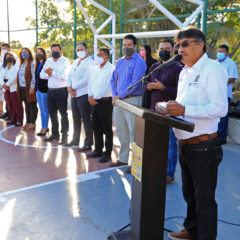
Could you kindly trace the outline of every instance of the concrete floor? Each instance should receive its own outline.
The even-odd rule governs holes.
[[[0,163],[0,240],[102,240],[107,238],[108,234],[117,230],[129,223],[129,209],[131,194],[131,175],[124,172],[125,167],[114,169],[108,168],[108,164],[99,164],[96,159],[87,159],[85,154],[81,154],[72,149],[59,147],[55,144],[45,145],[41,138],[36,137],[34,133],[26,133],[17,128],[8,128],[3,120],[0,120],[0,150],[1,154]],[[240,145],[230,144],[223,145],[224,151],[224,158],[219,168],[219,178],[216,196],[219,208],[219,219],[240,224],[240,190],[239,186],[240,178]],[[181,229],[183,220],[186,213],[186,205],[182,197],[180,169],[178,164],[176,174],[176,181],[167,187],[166,218],[178,216],[165,222],[165,227],[174,231]],[[240,227],[234,226],[219,222],[218,227],[218,240],[239,240]],[[112,159],[116,161],[119,144],[115,138],[115,152]],[[166,231],[163,239],[167,239]]]

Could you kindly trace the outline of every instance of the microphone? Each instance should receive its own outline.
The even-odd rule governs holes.
[[[155,71],[163,69],[175,62],[178,61],[180,61],[182,58],[182,56],[178,54],[179,55],[176,55],[168,61],[160,65],[153,70],[147,75],[142,77],[139,81],[127,88],[127,90],[129,90],[133,87],[140,83],[141,82],[142,82],[154,73]]]

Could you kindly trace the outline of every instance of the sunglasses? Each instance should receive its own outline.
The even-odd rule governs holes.
[[[180,44],[176,44],[175,46],[178,50],[181,46],[182,47],[184,48],[188,46],[190,42],[195,42],[199,43],[199,40],[186,40],[184,41]]]

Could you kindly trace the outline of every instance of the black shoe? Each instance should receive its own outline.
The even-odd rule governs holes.
[[[95,150],[91,153],[86,155],[86,157],[90,158],[101,157],[102,156],[102,152],[100,152]]]
[[[100,163],[104,163],[112,160],[110,155],[106,154],[102,154],[104,155],[97,161]]]
[[[15,126],[18,127],[22,126],[24,124],[20,123],[16,122],[18,123],[15,123]]]
[[[90,146],[84,146],[76,151],[81,152],[92,150],[92,147]]]
[[[2,119],[9,117],[9,114],[5,113],[4,114],[0,116],[1,120]],[[9,120],[10,120],[10,119],[9,118]]]
[[[6,125],[14,125],[17,124],[10,121],[6,123],[8,124]]]
[[[65,144],[66,147],[78,146],[80,144],[73,141],[69,142],[71,143]]]
[[[49,142],[55,140],[59,140],[59,136],[56,136],[52,135],[48,138],[46,138],[43,140]]]
[[[45,132],[41,132],[37,133],[37,136],[44,136],[48,133],[46,132],[50,132],[49,131],[48,127],[47,130]]]
[[[67,144],[67,137],[62,137],[61,142],[60,140],[59,145],[63,145]]]

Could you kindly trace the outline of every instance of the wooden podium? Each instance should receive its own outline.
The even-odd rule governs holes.
[[[116,100],[116,105],[136,115],[134,140],[137,146],[142,147],[142,164],[141,177],[140,182],[137,178],[133,177],[132,189],[131,212],[131,230],[112,233],[108,239],[115,240],[163,240],[164,224],[165,211],[166,189],[167,168],[168,156],[169,132],[169,127],[173,127],[187,131],[192,132],[194,128],[194,124],[185,121],[174,117],[170,117],[139,107],[132,105],[120,100]]]

